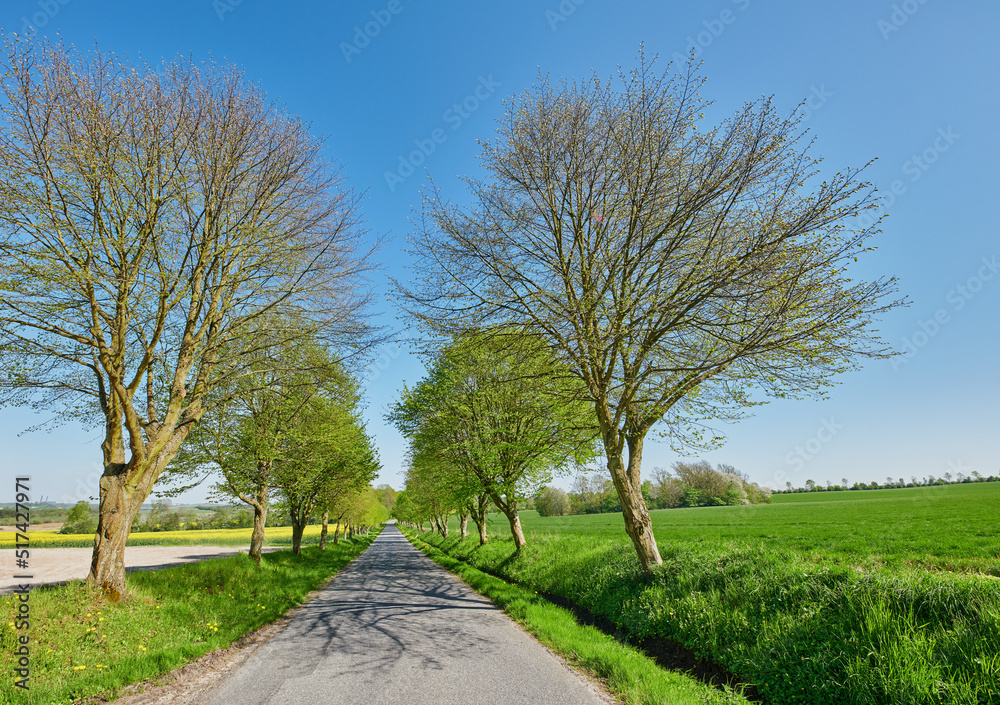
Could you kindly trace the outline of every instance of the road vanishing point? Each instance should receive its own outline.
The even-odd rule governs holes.
[[[320,705],[564,705],[594,705],[614,702],[565,665],[493,605],[414,548],[393,524],[389,524],[370,546],[296,613],[285,629],[263,645],[201,701],[207,705]]]

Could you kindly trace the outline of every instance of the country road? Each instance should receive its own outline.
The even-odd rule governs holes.
[[[286,629],[262,646],[228,677],[200,699],[201,705],[298,705],[372,705],[480,705],[495,704],[594,705],[613,702],[564,665],[490,603],[414,549],[396,527],[390,523],[370,547],[295,615]]]

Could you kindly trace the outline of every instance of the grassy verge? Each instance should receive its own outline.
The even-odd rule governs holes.
[[[651,580],[642,576],[628,540],[581,536],[538,535],[518,554],[509,538],[494,537],[481,549],[472,538],[462,541],[429,533],[420,537],[450,555],[525,587],[564,598],[613,623],[632,637],[671,639],[753,684],[769,703],[857,704],[886,703],[905,705],[1000,703],[1000,581],[993,577],[897,570],[861,570],[857,567],[817,564],[797,552],[753,542],[726,542],[716,546],[660,543],[664,564]]]
[[[264,555],[259,568],[245,555],[209,560],[161,570],[131,573],[128,580],[130,596],[123,604],[109,604],[84,582],[76,581],[63,586],[37,589],[30,594],[31,626],[28,631],[15,632],[11,621],[15,605],[13,597],[0,598],[4,617],[0,630],[0,668],[4,674],[0,702],[53,705],[101,694],[111,697],[125,685],[160,676],[214,649],[226,647],[245,634],[278,618],[369,546],[377,532],[321,550],[315,547],[305,548],[299,558],[287,550]],[[16,637],[26,633],[30,635],[31,665],[30,691],[14,689],[12,673]]]
[[[592,627],[579,624],[572,613],[542,598],[534,591],[487,574],[447,555],[404,529],[404,534],[431,559],[457,575],[478,592],[486,596],[551,649],[600,678],[608,688],[629,705],[715,705],[748,703],[745,699],[731,691],[723,692],[685,675],[664,670],[643,654]]]
[[[153,532],[132,532],[128,539],[127,546],[183,546],[187,545],[248,546],[253,528],[233,529],[188,530]],[[37,531],[32,530],[29,535],[32,548],[94,547],[94,534],[61,534],[50,530]],[[292,526],[268,527],[265,533],[265,546],[292,546]],[[322,526],[317,524],[306,526],[303,537],[303,545],[318,544]],[[12,532],[0,532],[0,549],[11,549],[15,547],[16,534]],[[330,525],[329,532],[331,541],[334,527]]]

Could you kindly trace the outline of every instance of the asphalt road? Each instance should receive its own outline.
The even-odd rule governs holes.
[[[317,597],[305,604],[285,629],[260,648],[201,702],[215,705],[298,705],[494,705],[587,705],[610,702],[491,604],[411,546],[394,525],[389,525],[368,549],[332,581]]]

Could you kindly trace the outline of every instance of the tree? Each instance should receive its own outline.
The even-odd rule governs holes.
[[[286,452],[275,464],[275,485],[279,488],[292,522],[292,547],[295,554],[300,554],[302,536],[314,509],[318,507],[325,511],[337,505],[340,499],[358,492],[377,476],[379,464],[377,455],[360,419],[358,409],[359,398],[355,382],[341,390],[336,399],[318,396],[310,398],[305,412],[298,417],[296,425],[290,433]]]
[[[554,84],[544,77],[536,87],[510,101],[494,142],[484,144],[481,161],[486,177],[467,180],[472,206],[456,206],[431,188],[414,236],[415,283],[397,286],[402,305],[431,332],[446,335],[470,329],[502,334],[512,326],[542,337],[580,379],[598,425],[611,478],[620,497],[625,528],[646,571],[661,561],[641,491],[641,460],[646,437],[657,424],[678,445],[709,445],[704,420],[739,417],[755,400],[752,390],[776,397],[820,394],[836,373],[855,367],[856,359],[890,354],[871,331],[871,320],[889,308],[895,280],[860,281],[847,275],[847,266],[868,249],[877,225],[866,229],[851,218],[877,205],[871,188],[851,169],[817,183],[817,162],[801,144],[801,112],[782,118],[769,99],[748,104],[716,128],[699,125],[706,104],[699,95],[702,82],[691,74],[658,76],[642,55],[638,68],[614,81]]]
[[[247,355],[248,370],[242,375],[215,389],[223,401],[213,405],[190,434],[171,465],[167,480],[175,480],[202,473],[206,468],[218,470],[223,481],[215,486],[215,492],[227,500],[238,499],[251,507],[254,513],[249,555],[259,565],[275,465],[288,452],[291,437],[302,415],[311,411],[310,401],[318,395],[332,398],[340,394],[350,394],[347,374],[342,365],[305,329],[297,340],[287,332],[296,322],[266,317],[249,338],[256,351]],[[258,349],[261,341],[273,336],[279,343]]]
[[[7,42],[0,93],[0,353],[5,402],[58,410],[63,418],[103,424],[99,519],[89,580],[117,600],[125,597],[124,549],[132,519],[189,432],[205,412],[213,387],[243,372],[244,360],[225,351],[246,351],[249,346],[232,346],[261,315],[295,311],[330,339],[362,345],[371,333],[361,314],[369,296],[362,289],[368,254],[361,252],[356,199],[321,155],[321,144],[302,121],[281,111],[235,69],[177,58],[158,71],[95,52],[83,57],[64,47],[17,37]]]
[[[66,521],[60,531],[63,534],[84,534],[93,532],[96,527],[96,518],[91,511],[89,503],[82,500],[69,510]]]
[[[563,516],[569,514],[570,508],[569,500],[566,492],[559,488],[546,486],[539,489],[535,497],[535,507],[539,514],[544,517],[553,516]]]
[[[391,513],[397,498],[398,494],[392,487],[387,484],[381,484],[375,489],[378,492],[379,500],[383,505],[388,513]]]
[[[532,494],[537,486],[573,461],[583,462],[592,455],[594,433],[585,407],[576,399],[578,384],[530,337],[510,334],[503,342],[466,333],[438,352],[431,360],[429,374],[413,389],[404,389],[398,402],[393,404],[387,417],[410,441],[414,463],[440,463],[461,471],[475,487],[480,487],[507,518],[518,550],[526,543],[518,515],[518,498]]]

